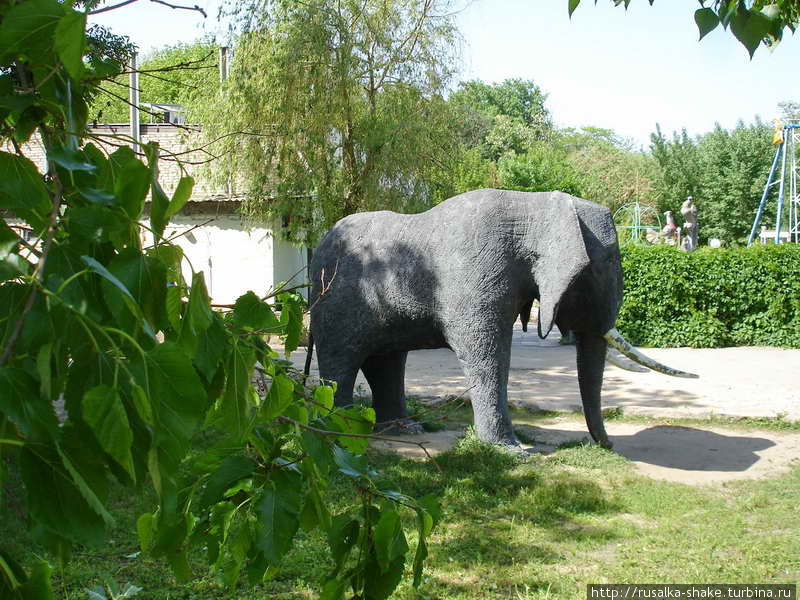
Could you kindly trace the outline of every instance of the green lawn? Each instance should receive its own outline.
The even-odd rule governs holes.
[[[800,499],[800,465],[779,478],[703,488],[654,481],[637,474],[623,457],[590,445],[572,445],[547,456],[535,456],[526,461],[483,444],[468,436],[453,450],[435,458],[442,472],[429,462],[375,452],[372,462],[408,495],[439,494],[444,506],[444,520],[433,536],[424,581],[417,593],[405,582],[395,596],[399,598],[472,599],[585,598],[586,583],[705,583],[709,582],[786,583],[800,582],[800,525],[796,514]],[[136,555],[135,517],[148,508],[146,500],[121,492],[116,501],[118,523],[106,548],[81,551],[57,578],[57,589],[64,598],[87,598],[84,589],[101,584],[106,576],[144,588],[138,597],[159,599],[252,598],[316,598],[315,584],[330,566],[319,534],[300,534],[298,546],[285,560],[284,569],[275,579],[254,589],[243,587],[230,591],[218,585],[208,571],[199,551],[193,566],[198,579],[188,584],[176,584],[165,565]],[[0,524],[0,538],[22,552],[31,551],[18,519]],[[349,495],[348,483],[342,480],[331,488],[329,497],[343,503]],[[516,423],[535,418],[522,413],[515,415]],[[763,423],[768,428],[782,428],[781,424]]]

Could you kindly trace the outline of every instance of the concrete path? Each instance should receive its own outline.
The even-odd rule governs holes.
[[[773,417],[783,416],[800,421],[800,351],[765,347],[741,347],[716,349],[643,349],[646,354],[670,366],[699,374],[699,379],[674,378],[654,372],[635,373],[607,364],[603,392],[603,408],[622,407],[624,413],[666,417],[704,417],[711,414],[732,416]],[[555,330],[544,340],[539,339],[533,325],[527,334],[517,328],[514,333],[508,391],[510,403],[517,406],[557,411],[575,411],[581,408],[575,361],[575,347],[558,345],[559,333]],[[457,359],[451,351],[443,349],[411,352],[408,359],[406,379],[407,395],[424,399],[441,398],[464,393],[467,386]],[[369,395],[369,388],[362,374],[356,382],[356,394]],[[305,349],[291,356],[300,369],[305,359]]]
[[[717,349],[645,349],[646,354],[670,366],[699,374],[700,379],[679,379],[652,372],[634,373],[607,364],[603,393],[604,408],[622,407],[624,414],[648,415],[659,418],[724,416],[779,417],[800,421],[800,350],[746,347]],[[629,459],[636,470],[649,477],[693,485],[715,484],[735,480],[774,476],[789,470],[800,458],[800,433],[733,429],[701,425],[688,427],[669,424],[641,424],[613,421],[605,423],[615,451]],[[557,411],[577,411],[581,407],[575,362],[575,347],[558,345],[559,334],[556,330],[545,340],[538,339],[533,326],[528,334],[515,329],[508,391],[510,403],[521,407]],[[450,350],[428,350],[409,353],[406,378],[407,395],[425,400],[463,394],[467,387],[458,362]],[[519,427],[534,444],[526,446],[530,451],[548,454],[565,442],[589,439],[582,417],[568,414]],[[463,432],[450,430],[410,437],[415,442],[423,442],[432,454],[451,448]],[[410,455],[425,456],[415,445],[378,443],[384,447]],[[356,383],[356,393],[367,397],[370,391],[362,375]],[[301,369],[306,356],[304,349],[291,355],[296,365]]]

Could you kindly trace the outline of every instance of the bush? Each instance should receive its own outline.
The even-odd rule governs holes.
[[[764,345],[800,348],[800,246],[793,244],[747,248],[717,249],[704,248],[690,254],[667,246],[644,247],[624,245],[621,249],[625,284],[625,297],[616,325],[626,338],[635,345],[668,347],[713,347],[747,345]]]

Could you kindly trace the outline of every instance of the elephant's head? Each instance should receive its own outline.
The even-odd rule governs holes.
[[[605,207],[558,192],[531,195],[528,199],[529,225],[525,230],[524,243],[531,251],[530,267],[540,303],[538,329],[540,337],[545,337],[556,323],[562,331],[568,329],[575,332],[577,341],[578,374],[584,411],[591,436],[600,444],[610,447],[603,423],[600,405],[600,395],[607,345],[611,344],[631,359],[657,371],[673,376],[697,377],[660,364],[636,351],[616,330],[615,323],[623,298],[623,278],[616,231],[610,211]],[[525,329],[530,315],[530,304],[524,303],[520,315]]]

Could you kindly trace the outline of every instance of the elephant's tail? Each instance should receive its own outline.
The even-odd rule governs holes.
[[[310,373],[310,369],[313,355],[314,340],[313,335],[310,331],[309,333],[307,349],[307,354],[305,362],[304,371],[304,382],[306,378],[307,379]]]

